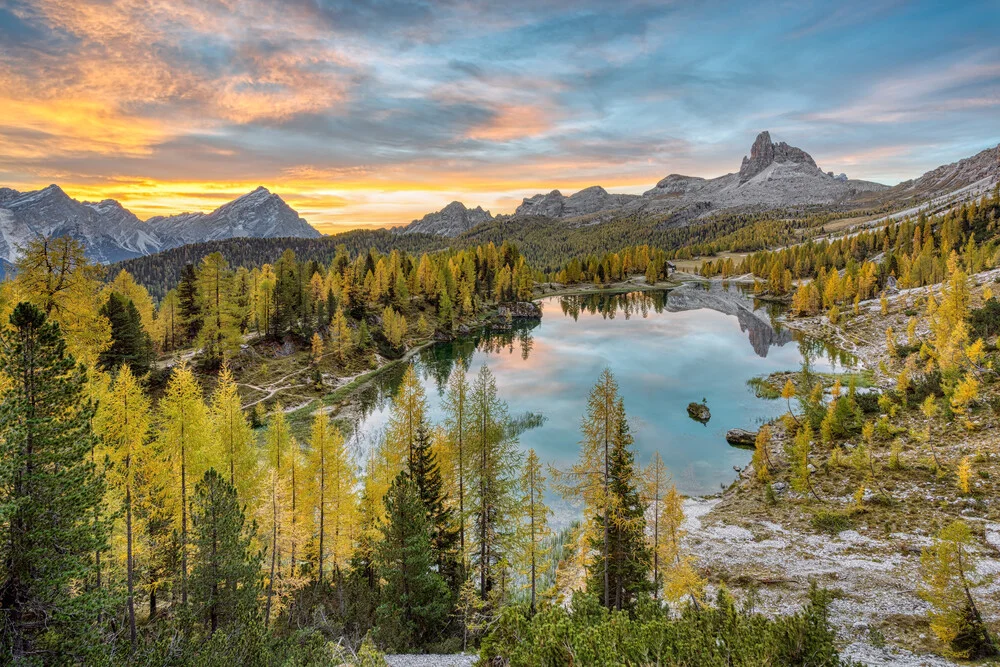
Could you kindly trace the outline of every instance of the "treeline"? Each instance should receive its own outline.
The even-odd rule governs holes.
[[[566,284],[574,284],[584,282],[592,282],[598,285],[622,281],[635,274],[644,274],[647,284],[653,285],[669,277],[669,268],[666,252],[643,245],[625,248],[618,252],[605,252],[600,255],[589,255],[580,259],[573,258],[561,269],[548,277],[553,281]]]
[[[205,256],[218,252],[231,267],[256,267],[277,262],[285,250],[291,249],[299,259],[328,265],[337,254],[339,246],[352,257],[373,250],[386,254],[395,249],[416,255],[443,249],[448,245],[445,238],[424,234],[401,234],[385,229],[353,230],[315,239],[297,238],[256,238],[244,237],[189,244],[154,254],[123,261],[111,266],[112,275],[124,268],[158,300],[179,281],[186,264],[198,265]]]
[[[968,273],[975,273],[997,265],[1000,246],[998,239],[998,219],[1000,215],[1000,192],[994,190],[993,194],[939,216],[929,218],[922,214],[916,218],[830,240],[803,243],[778,250],[753,253],[737,264],[730,259],[705,262],[700,270],[705,277],[738,275],[749,272],[763,281],[759,288],[779,296],[793,291],[794,282],[811,279],[808,283],[799,282],[792,309],[801,314],[814,314],[832,307],[870,298],[885,288],[891,278],[899,288],[918,287],[941,282],[949,276],[948,266],[953,254]]]

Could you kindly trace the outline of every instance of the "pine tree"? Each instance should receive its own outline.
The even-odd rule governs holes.
[[[408,648],[423,646],[437,635],[447,618],[449,594],[446,585],[438,573],[434,571],[434,561],[425,509],[416,486],[405,473],[399,473],[385,498],[388,520],[381,529],[382,540],[376,552],[379,573],[384,582],[383,601],[376,612],[377,634],[389,647]]]
[[[181,590],[182,604],[187,604],[189,506],[189,496],[193,481],[198,479],[206,468],[213,447],[211,422],[202,396],[201,389],[189,367],[183,364],[174,369],[160,403],[160,428],[159,441],[160,469],[164,476],[163,485],[167,492],[166,497],[179,537]]]
[[[530,590],[529,612],[533,616],[536,610],[537,586],[539,561],[547,556],[549,550],[546,545],[551,533],[548,526],[548,516],[551,512],[544,502],[546,479],[543,474],[541,463],[535,451],[530,449],[526,458],[521,480],[521,505],[525,512],[523,520],[525,524],[525,545],[522,555]]]
[[[99,312],[111,323],[111,346],[99,353],[98,366],[105,370],[114,370],[126,362],[139,377],[148,373],[152,356],[152,341],[143,327],[139,313],[134,303],[129,299],[113,291]]]
[[[616,401],[608,477],[607,502],[594,517],[598,530],[590,545],[596,550],[607,549],[606,557],[593,560],[588,572],[588,589],[596,592],[605,600],[607,607],[620,610],[631,608],[638,594],[650,590],[649,574],[651,557],[645,538],[645,509],[639,497],[634,460],[631,449],[633,442],[621,398]]]
[[[426,426],[422,424],[417,429],[413,447],[413,457],[409,465],[409,474],[417,489],[419,497],[425,508],[432,549],[439,573],[457,589],[460,582],[457,570],[456,550],[458,534],[454,524],[453,510],[449,507],[441,474]]]
[[[256,615],[261,555],[252,549],[257,525],[247,523],[234,486],[230,485],[215,469],[209,469],[195,487],[191,505],[193,554],[190,585],[192,606],[197,617],[202,619],[211,634],[223,626],[245,621],[248,615]]]
[[[102,437],[111,465],[109,476],[112,490],[123,496],[122,501],[125,513],[127,608],[129,623],[130,642],[134,645],[137,638],[135,615],[135,546],[137,539],[135,528],[134,506],[139,497],[146,491],[142,487],[147,480],[148,452],[147,443],[150,433],[150,402],[127,364],[122,364],[110,390],[101,403],[94,419],[94,429]]]
[[[0,368],[6,384],[0,408],[0,512],[3,517],[0,561],[4,562],[0,584],[0,606],[6,619],[0,632],[5,657],[14,661],[73,657],[83,660],[79,651],[87,649],[84,644],[71,643],[73,637],[85,638],[96,619],[95,591],[79,586],[93,566],[92,555],[106,548],[107,526],[92,519],[100,515],[104,487],[88,457],[96,442],[90,428],[94,409],[84,397],[85,371],[67,351],[59,326],[33,305],[23,302],[14,307],[9,326],[0,331]]]
[[[192,341],[197,338],[203,324],[197,277],[194,266],[187,263],[181,273],[181,278],[176,289],[179,319],[184,341]]]

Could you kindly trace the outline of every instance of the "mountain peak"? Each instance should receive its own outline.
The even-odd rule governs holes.
[[[439,211],[427,214],[419,220],[414,220],[403,229],[403,233],[426,233],[452,237],[470,229],[483,222],[494,219],[492,214],[480,206],[469,208],[463,203],[457,200],[451,202]]]
[[[816,163],[808,153],[796,147],[791,146],[784,142],[774,143],[768,131],[764,130],[758,134],[751,148],[749,157],[744,157],[739,171],[740,183],[744,183],[760,173],[774,162],[785,163],[805,164],[818,169]]]

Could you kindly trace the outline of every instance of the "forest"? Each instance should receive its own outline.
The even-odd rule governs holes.
[[[0,604],[3,660],[17,664],[383,664],[383,652],[475,651],[516,664],[565,664],[570,661],[658,659],[669,664],[730,664],[733,649],[746,665],[762,654],[779,656],[777,664],[840,664],[827,618],[829,598],[819,590],[799,614],[775,620],[736,605],[723,589],[709,600],[705,580],[681,545],[683,509],[661,459],[636,462],[626,410],[611,370],[596,378],[582,422],[579,461],[571,469],[558,470],[518,447],[519,419],[511,416],[488,368],[472,376],[459,364],[447,379],[446,418],[431,424],[422,388],[408,366],[382,440],[360,460],[346,448],[342,424],[316,409],[306,429],[296,429],[279,401],[245,402],[239,380],[248,347],[289,339],[302,349],[318,384],[326,374],[361,372],[502,303],[531,298],[532,272],[516,247],[506,244],[422,254],[337,251],[327,265],[284,251],[273,264],[232,269],[218,252],[186,266],[159,303],[124,269],[108,281],[75,240],[34,240],[18,262],[16,276],[0,285],[3,327],[0,331],[0,428],[4,465],[0,473]],[[551,530],[545,499],[550,490],[581,502],[584,518],[567,531]],[[636,271],[663,258],[644,249],[622,253]],[[735,622],[743,644],[723,648],[716,638]],[[642,640],[621,631],[623,621],[642,628]],[[586,583],[574,594],[564,584],[581,575]],[[546,650],[524,653],[524,636]]]
[[[683,501],[659,455],[638,462],[622,393],[610,368],[596,377],[581,418],[577,463],[561,470],[518,446],[526,419],[511,415],[488,367],[472,375],[459,363],[443,377],[445,416],[434,423],[413,366],[405,365],[386,429],[371,451],[357,453],[346,446],[350,426],[327,409],[287,408],[246,379],[261,367],[255,354],[299,354],[315,396],[325,396],[332,378],[363,378],[437,338],[487,323],[520,336],[501,306],[531,299],[538,279],[604,284],[641,274],[652,284],[669,277],[668,252],[646,244],[573,257],[553,273],[535,269],[514,243],[423,251],[338,246],[324,258],[286,248],[266,262],[231,265],[219,250],[184,263],[173,282],[168,273],[145,273],[158,295],[122,267],[111,273],[88,261],[79,242],[62,238],[32,241],[11,278],[0,284],[0,530],[0,609],[3,660],[17,664],[385,664],[385,653],[477,651],[485,664],[542,665],[584,664],[843,665],[829,620],[831,593],[815,587],[801,611],[775,618],[760,613],[751,596],[740,603],[685,548]],[[841,525],[859,513],[894,504],[893,481],[904,469],[900,422],[913,412],[975,430],[981,394],[994,382],[995,299],[986,287],[981,308],[972,308],[967,275],[996,264],[995,225],[1000,198],[994,195],[939,218],[904,222],[842,238],[752,254],[740,265],[705,263],[705,275],[753,272],[761,295],[790,299],[793,315],[818,314],[836,325],[839,308],[881,297],[884,315],[889,277],[903,287],[945,282],[922,304],[930,332],[909,328],[904,342],[890,329],[882,372],[893,374],[897,389],[876,397],[803,369],[772,390],[789,404],[785,417],[757,432],[753,458],[755,498],[773,507],[777,479],[788,480],[802,508],[817,504],[816,525]],[[958,521],[943,527],[921,570],[935,634],[959,656],[989,656],[995,645],[961,562],[972,562],[969,527]],[[937,480],[973,494],[975,456],[953,461],[930,447]],[[579,505],[582,518],[567,528],[554,529],[546,502],[554,493]],[[842,484],[854,488],[852,506],[838,513],[825,504]],[[599,307],[595,296],[562,302],[567,314]],[[925,448],[934,438],[912,431]],[[847,453],[845,439],[862,442]]]

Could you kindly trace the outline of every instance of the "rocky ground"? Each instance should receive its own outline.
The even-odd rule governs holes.
[[[440,654],[427,654],[423,655],[405,654],[387,655],[386,660],[390,667],[471,667],[477,659],[477,655],[454,654],[450,655]]]
[[[941,527],[960,517],[970,524],[977,538],[978,574],[986,579],[973,591],[987,620],[996,626],[1000,621],[1000,485],[1000,454],[996,441],[1000,420],[985,404],[976,411],[977,429],[968,430],[958,424],[926,419],[918,410],[903,410],[893,422],[901,463],[897,469],[888,465],[889,441],[875,443],[879,481],[885,492],[866,491],[863,509],[854,509],[853,492],[865,477],[848,465],[830,463],[830,447],[814,446],[814,482],[821,501],[791,492],[784,461],[784,430],[778,422],[772,447],[776,498],[770,500],[750,467],[721,497],[687,500],[688,531],[687,543],[713,587],[724,583],[739,596],[755,588],[760,596],[760,606],[766,613],[788,613],[800,607],[812,581],[836,593],[831,615],[847,656],[870,665],[935,666],[957,664],[938,656],[943,648],[928,627],[926,603],[918,596],[920,553]],[[835,327],[823,316],[788,320],[786,326],[837,344],[857,356],[860,365],[873,371],[876,384],[891,386],[896,382],[878,368],[886,356],[885,328],[892,326],[900,343],[904,342],[907,322],[932,288],[907,289],[889,296],[889,312],[882,316],[879,299],[861,303],[861,314],[846,317]],[[958,494],[954,470],[963,456],[973,457],[976,471],[971,495]],[[981,306],[983,286],[1000,276],[1000,270],[972,276],[971,308]],[[846,525],[818,530],[816,516],[828,512],[847,517]],[[930,427],[929,444],[916,435]],[[847,457],[855,444],[841,442]],[[917,331],[918,337],[927,333],[925,321]],[[929,446],[941,464],[934,467]],[[902,362],[890,362],[890,374]]]

